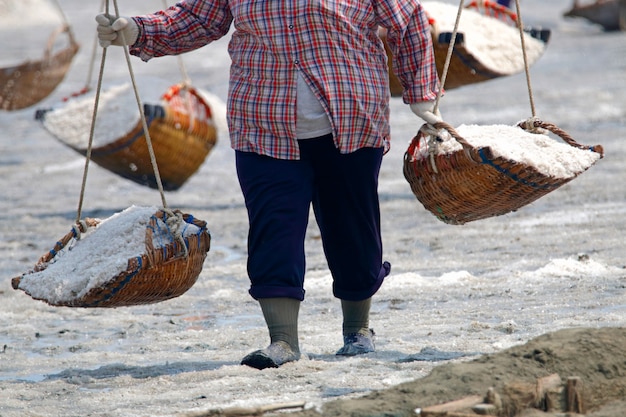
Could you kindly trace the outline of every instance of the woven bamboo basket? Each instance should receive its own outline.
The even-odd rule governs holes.
[[[445,88],[451,89],[482,82],[511,75],[513,73],[489,67],[485,64],[484,59],[466,48],[465,38],[474,34],[459,32],[456,36],[454,46],[447,73]],[[446,60],[453,33],[440,29],[435,18],[429,17],[436,66],[439,76],[443,75]],[[486,0],[468,2],[465,6],[466,9],[472,9],[489,19],[497,20],[512,26],[516,26],[517,18],[516,14],[504,7],[494,2]],[[530,28],[524,28],[524,32],[533,38],[547,44],[550,37],[550,30]],[[529,62],[531,66],[539,57],[538,56]],[[520,67],[520,71],[524,69]]]
[[[212,115],[210,107],[194,88],[174,85],[164,95],[165,105],[144,104],[144,111],[159,172],[164,190],[173,191],[181,187],[199,168],[216,143],[217,139],[216,129],[212,121]],[[141,121],[138,121],[136,127],[125,136],[105,146],[92,149],[91,158],[97,164],[134,182],[154,188],[158,188]],[[81,153],[86,154],[87,149],[81,149]]]
[[[206,227],[206,222],[199,220],[188,214],[182,214],[184,221],[200,228],[200,233],[184,237],[184,244],[177,240],[158,248],[154,248],[152,237],[157,217],[165,222],[167,215],[165,211],[161,210],[155,213],[146,229],[145,244],[145,254],[128,260],[127,269],[114,276],[101,287],[94,288],[81,297],[70,300],[56,301],[33,297],[54,306],[77,307],[117,307],[139,305],[156,303],[180,296],[194,285],[202,269],[203,263],[210,248],[211,237]],[[41,257],[30,273],[12,279],[12,288],[20,289],[20,283],[25,275],[45,270],[54,257],[79,235],[74,229],[56,243],[53,249]],[[88,218],[78,226],[82,234],[89,228],[97,227],[100,222],[96,219]]]
[[[445,122],[435,124],[436,129],[445,129],[462,145],[462,149],[449,154],[424,154],[419,148],[427,145],[427,135],[421,129],[409,146],[404,156],[403,173],[411,188],[412,192],[424,207],[444,223],[457,225],[504,214],[514,211],[532,202],[572,180],[576,176],[569,178],[555,178],[539,172],[533,167],[523,163],[495,156],[489,147],[474,147],[458,134],[454,128]],[[555,134],[568,144],[574,147],[598,153],[602,158],[603,150],[600,145],[590,146],[580,145],[564,131],[552,124],[531,118],[528,123],[522,122],[518,126],[524,130],[545,129]]]
[[[161,104],[144,104],[144,112],[163,189],[167,191],[177,190],[199,169],[205,159],[217,142],[217,130],[213,121],[211,108],[194,87],[177,84],[171,86],[163,95]],[[100,166],[127,179],[158,190],[157,182],[141,120],[139,118],[133,128],[124,135],[106,144],[91,149],[91,160]],[[86,157],[88,151],[86,144],[79,147],[62,137],[62,132],[51,132],[62,142]],[[44,109],[37,112],[36,118],[44,123],[47,113],[53,109]]]
[[[78,45],[69,26],[64,25],[52,33],[49,39],[42,59],[37,61],[27,61],[17,66],[0,69],[0,109],[10,111],[26,108],[40,102],[51,94],[63,80],[68,71],[72,61],[79,49]],[[53,51],[54,45],[60,34],[67,34],[69,41],[68,46],[58,51]]]
[[[511,74],[495,70],[484,65],[482,61],[466,48],[464,44],[464,33],[459,33],[456,37],[453,52],[449,66],[445,86],[447,90],[506,76]],[[489,0],[481,0],[468,2],[464,7],[473,10],[487,17],[495,19],[515,27],[517,20],[516,14],[507,8]],[[452,33],[439,30],[434,19],[429,17],[436,66],[439,76],[442,76],[450,43],[452,39]],[[403,88],[398,78],[392,70],[392,54],[387,41],[387,34],[386,29],[380,27],[378,33],[387,54],[390,91],[392,97],[402,96]],[[542,29],[526,28],[525,32],[532,37],[545,43],[549,42],[550,30]]]

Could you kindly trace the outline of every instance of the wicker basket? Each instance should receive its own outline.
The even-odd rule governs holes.
[[[167,191],[177,190],[199,169],[205,159],[217,142],[217,130],[213,121],[211,107],[193,87],[177,84],[169,87],[163,95],[161,104],[144,104],[144,112],[163,189]],[[91,149],[91,160],[102,167],[125,178],[154,189],[158,189],[157,182],[140,116],[132,129],[123,136]],[[53,135],[63,143],[83,155],[87,154],[87,144],[78,147],[62,136],[64,132],[50,131]],[[42,109],[37,111],[36,118],[44,123],[48,113],[55,109]]]
[[[512,74],[496,71],[487,67],[473,54],[467,50],[463,43],[465,34],[458,32],[447,74],[445,87],[447,90],[506,76]],[[489,0],[472,1],[465,5],[466,8],[471,9],[485,16],[499,20],[507,24],[515,26],[517,21],[517,15],[507,8]],[[431,33],[436,65],[438,74],[442,76],[447,56],[449,45],[452,39],[452,32],[442,32],[437,29],[436,23],[432,17],[429,21],[431,25]],[[392,66],[393,57],[387,41],[387,30],[380,27],[378,33],[387,54],[390,91],[392,97],[402,96],[403,88],[400,81],[393,71]],[[532,37],[547,43],[550,36],[550,29],[541,29],[528,28],[524,30]]]
[[[434,154],[424,155],[419,149],[427,140],[428,135],[420,131],[410,144],[404,158],[403,172],[414,194],[424,207],[444,223],[456,225],[500,215],[506,214],[534,201],[575,178],[554,178],[538,172],[535,168],[519,162],[495,156],[489,147],[475,148],[459,135],[454,128],[443,121],[434,125],[438,129],[445,129],[462,145],[462,149],[449,154]],[[599,145],[591,147],[578,144],[565,132],[554,125],[537,120],[532,118],[528,123],[519,123],[519,127],[528,131],[536,129],[545,129],[557,135],[569,145],[598,153],[602,158],[604,149]]]
[[[10,111],[22,109],[34,105],[49,96],[63,80],[79,48],[69,27],[65,25],[52,33],[49,39],[42,59],[37,61],[23,63],[14,67],[0,69],[0,109]],[[54,53],[53,48],[57,38],[61,34],[67,34],[70,43],[64,48]]]
[[[451,89],[502,77],[512,75],[510,71],[502,71],[486,66],[481,57],[468,50],[465,44],[465,37],[471,37],[472,33],[460,33],[456,35],[453,51],[447,72],[445,88]],[[438,74],[442,76],[453,33],[440,30],[435,20],[431,19],[431,32],[433,40],[433,45]],[[505,8],[491,1],[479,1],[480,7],[471,2],[465,7],[474,10],[489,19],[495,19],[514,26],[517,19],[516,15]],[[523,29],[529,36],[547,44],[550,36],[550,31],[546,29],[538,30],[530,28]],[[541,56],[539,55],[529,62],[531,66]],[[522,71],[523,67],[518,68]]]
[[[83,296],[72,300],[54,301],[33,297],[55,306],[78,307],[120,307],[156,303],[180,296],[194,285],[202,269],[203,263],[210,248],[211,237],[206,227],[206,222],[199,220],[188,214],[177,213],[182,214],[184,221],[200,228],[200,232],[184,238],[185,247],[180,241],[176,240],[162,247],[155,248],[152,243],[152,237],[156,222],[156,218],[165,221],[167,217],[166,211],[161,210],[155,213],[146,230],[145,253],[139,257],[129,259],[126,270],[114,276],[103,285],[92,289]],[[12,279],[13,289],[20,289],[20,282],[25,275],[45,270],[49,262],[64,248],[78,236],[77,231],[73,230],[59,241],[52,250],[41,257],[31,272]],[[84,223],[77,226],[83,234],[89,227],[97,227],[99,221],[95,219],[86,219]]]

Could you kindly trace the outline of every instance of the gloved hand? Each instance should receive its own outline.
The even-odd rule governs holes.
[[[440,112],[437,108],[437,112],[434,112],[435,101],[433,100],[431,101],[425,101],[413,103],[410,104],[410,107],[414,114],[415,114],[422,119],[427,123],[433,125],[438,122],[443,122]]]
[[[98,24],[97,29],[98,38],[100,46],[105,48],[111,45],[121,46],[126,45],[133,45],[137,40],[139,33],[139,27],[132,18],[126,17],[121,17],[117,18],[106,14],[98,14],[95,19]]]

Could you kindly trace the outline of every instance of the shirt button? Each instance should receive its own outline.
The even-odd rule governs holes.
[[[293,61],[295,65],[296,64],[299,64],[299,60],[297,59]]]
[[[289,29],[293,29],[293,25],[289,25],[288,27]]]

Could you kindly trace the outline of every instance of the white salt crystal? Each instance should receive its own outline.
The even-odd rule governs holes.
[[[145,247],[146,228],[152,216],[159,210],[155,207],[146,207],[132,206],[100,222],[97,227],[93,227],[55,256],[43,271],[26,274],[22,277],[19,287],[36,299],[42,299],[54,304],[80,299],[92,289],[101,287],[120,273],[126,271],[129,259],[140,256],[146,252]],[[159,219],[158,226],[153,232],[153,244],[155,248],[164,246],[173,240],[164,223]],[[192,224],[184,223],[183,237],[199,234],[200,228]]]
[[[516,126],[500,125],[481,126],[477,125],[460,125],[455,129],[459,135],[474,147],[490,147],[495,157],[500,157],[533,167],[542,174],[554,178],[571,178],[586,170],[600,158],[599,154],[593,151],[576,148],[564,142],[553,139],[547,135],[532,133]],[[437,145],[437,154],[449,154],[461,149],[461,144],[449,135],[448,132],[442,131],[443,142]],[[425,145],[421,150],[428,153]]]
[[[498,73],[511,74],[523,71],[524,66],[519,29],[493,17],[486,16],[473,9],[464,8],[460,18],[458,31],[464,34],[465,48],[481,63],[487,68]],[[424,1],[423,5],[429,17],[434,20],[434,27],[438,33],[445,32],[453,32],[459,7],[453,5],[435,1]],[[544,42],[536,39],[524,32],[524,40],[528,61],[535,62],[542,54],[545,48]]]

